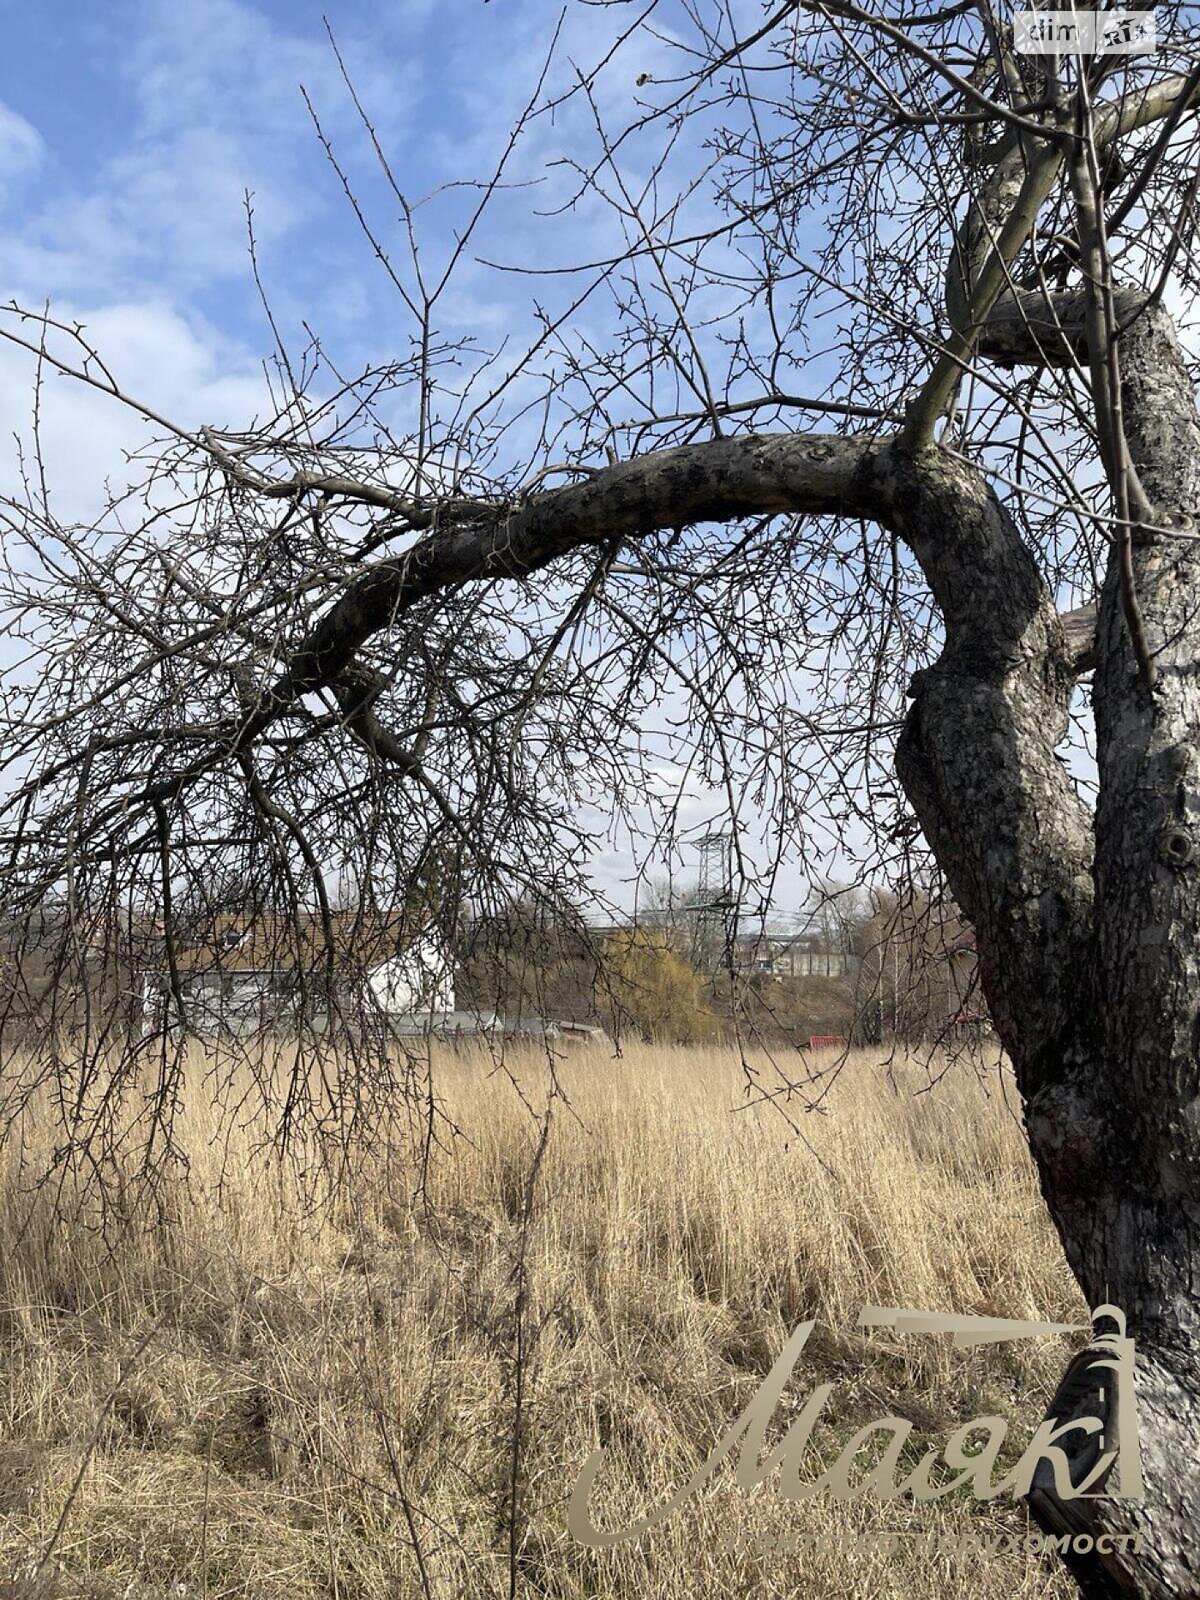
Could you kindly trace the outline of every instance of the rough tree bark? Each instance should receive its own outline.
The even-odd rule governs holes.
[[[978,931],[982,982],[1020,1083],[1030,1143],[1050,1211],[1088,1303],[1120,1305],[1137,1344],[1137,1390],[1146,1500],[1075,1501],[1064,1507],[1040,1480],[1033,1505],[1047,1529],[1141,1534],[1142,1554],[1105,1553],[1075,1566],[1083,1593],[1168,1597],[1200,1593],[1200,1260],[1197,1256],[1200,1062],[1200,769],[1197,756],[1200,543],[1142,529],[1134,537],[1137,592],[1158,671],[1153,690],[1141,682],[1122,611],[1116,559],[1110,564],[1100,602],[1095,687],[1100,795],[1094,830],[1067,788],[1052,748],[1062,729],[1072,673],[1051,626],[1041,637],[1009,606],[1013,659],[984,661],[951,635],[938,669],[919,685],[897,759],[902,780],[950,882]],[[1130,448],[1159,527],[1187,532],[1200,490],[1200,436],[1189,382],[1167,314],[1125,303],[1131,319],[1121,338],[1123,400]],[[1056,310],[1080,354],[1083,317],[1065,299]],[[1005,820],[990,838],[963,827],[967,815]],[[1049,343],[1026,333],[1025,356],[1043,360]],[[1073,1406],[1075,1415],[1096,1414],[1093,1388]],[[1017,360],[1011,322],[996,352]],[[989,753],[981,761],[963,760],[964,743]]]

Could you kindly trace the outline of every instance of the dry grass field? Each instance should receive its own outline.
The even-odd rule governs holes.
[[[999,1067],[955,1066],[931,1087],[926,1065],[852,1057],[816,1112],[792,1107],[799,1135],[771,1105],[747,1106],[744,1070],[731,1052],[648,1048],[569,1055],[539,1160],[539,1117],[550,1081],[544,1057],[452,1056],[434,1063],[433,1088],[454,1125],[425,1150],[420,1117],[337,1165],[312,1139],[282,1161],[265,1153],[252,1100],[216,1105],[196,1059],[180,1116],[191,1171],[164,1179],[154,1200],[120,1192],[106,1224],[67,1187],[30,1192],[60,1134],[49,1103],[30,1114],[2,1160],[0,1222],[0,1593],[12,1597],[254,1596],[258,1600],[535,1596],[699,1600],[709,1596],[1021,1596],[1071,1593],[1048,1558],[962,1543],[1026,1527],[1014,1502],[782,1501],[768,1484],[742,1491],[727,1464],[669,1523],[613,1551],[584,1548],[565,1532],[566,1502],[582,1462],[600,1442],[609,1446],[594,1513],[605,1526],[634,1519],[683,1485],[754,1392],[798,1321],[820,1319],[781,1409],[786,1423],[820,1380],[837,1384],[816,1444],[826,1461],[862,1423],[895,1412],[917,1424],[912,1460],[968,1417],[1000,1412],[1023,1444],[1067,1355],[1061,1338],[956,1352],[945,1338],[856,1330],[863,1303],[1077,1321],[1084,1310],[1046,1221]],[[869,1539],[888,1529],[902,1534],[890,1552]]]

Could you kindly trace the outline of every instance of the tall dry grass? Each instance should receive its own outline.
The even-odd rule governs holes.
[[[581,1547],[565,1531],[566,1500],[581,1464],[599,1442],[609,1447],[595,1514],[605,1525],[632,1520],[684,1484],[756,1389],[798,1321],[820,1319],[784,1408],[786,1422],[818,1380],[838,1385],[818,1439],[827,1461],[860,1424],[891,1411],[915,1422],[923,1449],[970,1416],[1003,1413],[1023,1441],[1037,1421],[1067,1352],[1056,1339],[955,1353],[945,1339],[858,1332],[854,1319],[864,1303],[1076,1321],[1084,1311],[1048,1225],[999,1068],[953,1068],[936,1083],[913,1061],[885,1070],[869,1052],[852,1058],[815,1111],[747,1104],[744,1069],[726,1051],[640,1048],[615,1061],[596,1049],[563,1060],[544,1140],[549,1073],[544,1058],[450,1057],[434,1062],[432,1081],[442,1115],[431,1150],[416,1111],[373,1147],[352,1145],[341,1167],[311,1136],[281,1161],[253,1099],[219,1099],[194,1059],[179,1121],[191,1171],[164,1174],[155,1196],[112,1190],[106,1219],[73,1183],[30,1192],[62,1134],[49,1100],[32,1110],[0,1162],[0,1325],[4,1370],[0,1456],[0,1578],[19,1596],[485,1597],[524,1595],[682,1600],[708,1596],[1012,1596],[1071,1592],[1038,1556],[943,1550],[924,1536],[1023,1530],[1023,1512],[1010,1502],[782,1502],[767,1485],[745,1493],[725,1469],[669,1523],[611,1552]],[[855,1539],[889,1528],[905,1535],[891,1553]]]

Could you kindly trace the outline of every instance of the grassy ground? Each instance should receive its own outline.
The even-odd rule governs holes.
[[[937,1541],[1024,1531],[1024,1513],[1013,1502],[782,1501],[771,1485],[739,1490],[729,1464],[667,1524],[613,1551],[583,1548],[565,1532],[566,1503],[581,1464],[598,1443],[609,1447],[593,1511],[606,1527],[648,1511],[685,1482],[755,1391],[797,1322],[820,1319],[779,1412],[790,1422],[817,1381],[837,1384],[817,1444],[826,1462],[861,1424],[892,1412],[916,1424],[908,1461],[977,1414],[1009,1416],[1018,1449],[1037,1422],[1066,1356],[1060,1338],[958,1353],[946,1339],[856,1330],[864,1303],[1078,1321],[1084,1311],[1044,1215],[1001,1073],[956,1066],[934,1085],[916,1062],[885,1071],[868,1052],[852,1058],[815,1113],[747,1105],[744,1070],[728,1052],[648,1049],[569,1056],[543,1145],[548,1065],[533,1054],[495,1071],[484,1056],[436,1062],[433,1087],[459,1131],[424,1151],[419,1117],[374,1151],[352,1150],[340,1176],[313,1143],[283,1162],[266,1154],[253,1099],[216,1101],[196,1059],[180,1117],[191,1172],[164,1178],[154,1202],[116,1190],[105,1226],[71,1191],[29,1193],[60,1133],[48,1102],[24,1120],[24,1151],[0,1158],[0,1594],[27,1597],[490,1597],[521,1595],[687,1600],[711,1596],[1015,1596],[1070,1593],[1046,1557],[939,1546]],[[891,1552],[859,1537],[901,1531]]]

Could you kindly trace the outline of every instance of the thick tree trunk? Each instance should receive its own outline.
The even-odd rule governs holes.
[[[1091,1305],[1121,1307],[1136,1346],[1135,1387],[1144,1499],[1060,1499],[1048,1470],[1035,1483],[1030,1505],[1047,1532],[1095,1535],[1102,1545],[1069,1558],[1083,1594],[1161,1600],[1200,1595],[1200,541],[1193,515],[1200,503],[1200,436],[1191,388],[1169,318],[1126,298],[1120,350],[1122,398],[1129,451],[1153,511],[1133,537],[1135,590],[1158,675],[1150,688],[1139,674],[1123,613],[1117,559],[1112,560],[1099,605],[1095,687],[1100,796],[1094,829],[1082,824],[1073,795],[1064,797],[1053,753],[1066,703],[1069,651],[1056,652],[1047,599],[1008,605],[991,630],[1008,628],[1012,651],[966,652],[949,616],[943,661],[919,683],[897,759],[900,776],[952,887],[977,928],[983,985],[1019,1080],[1032,1155],[1071,1267]],[[1023,346],[1011,302],[998,322],[997,357],[1046,359],[1046,306],[1039,340],[1026,313]],[[1059,1415],[1112,1415],[1112,1396],[1079,1381],[1076,1366]],[[1054,316],[1081,351],[1081,297],[1061,297]],[[1020,572],[1019,541],[995,541],[1012,586]],[[1081,1472],[1089,1442],[1074,1434]],[[988,820],[985,830],[962,826],[971,814]]]
[[[1158,673],[1153,691],[1138,679],[1112,573],[1101,602],[1099,663],[1095,688],[1101,790],[1096,822],[1096,948],[1102,1042],[1090,1085],[1093,1105],[1103,1107],[1101,1155],[1088,1185],[1077,1184],[1068,1166],[1052,1170],[1038,1137],[1033,1144],[1072,1266],[1094,1305],[1099,1295],[1123,1306],[1138,1346],[1136,1386],[1147,1495],[1142,1506],[1095,1502],[1099,1519],[1119,1519],[1142,1536],[1144,1551],[1106,1574],[1116,1593],[1154,1597],[1200,1595],[1200,963],[1200,614],[1200,542],[1139,531],[1133,554],[1136,589]],[[1168,318],[1156,311],[1137,315],[1121,337],[1122,391],[1130,450],[1159,526],[1187,534],[1200,499],[1200,440],[1190,386]]]
[[[1048,1206],[1077,1279],[1093,1308],[1112,1303],[1123,1310],[1136,1348],[1136,1405],[1145,1499],[1059,1500],[1050,1474],[1041,1473],[1030,1502],[1045,1531],[1111,1537],[1069,1561],[1084,1596],[1135,1596],[1147,1600],[1200,1596],[1200,1189],[1195,1176],[1200,1150],[1200,1104],[1196,1097],[1200,941],[1190,932],[1182,936],[1169,919],[1110,928],[1109,960],[1096,960],[1100,937],[1072,971],[1077,1009],[1057,1032],[1040,1032],[1047,1008],[1066,1007],[1050,990],[1039,997],[1042,1019],[1031,1014],[1024,977],[1007,968],[998,931],[980,932],[982,980],[1022,1085],[1028,1135]],[[951,816],[941,784],[931,780],[928,688],[919,694],[898,759],[910,795],[929,829]],[[1038,919],[1058,919],[1052,890],[1030,882],[1027,900],[1002,910],[1001,935],[1012,928],[1042,950]],[[1131,852],[1121,899],[1135,902],[1182,869]],[[1113,1417],[1113,1400],[1093,1382],[1057,1415]],[[1068,1455],[1085,1456],[1089,1441],[1070,1435],[1063,1445]],[[1111,1535],[1137,1535],[1137,1547],[1124,1549]],[[944,784],[950,753],[942,749],[937,776]],[[1027,819],[1036,827],[1038,801],[1031,795]],[[1195,887],[1196,871],[1189,859],[1183,875]],[[960,803],[971,804],[971,791],[956,788]],[[955,892],[969,892],[967,879],[959,875]],[[1080,1464],[1071,1473],[1077,1483],[1087,1470]],[[956,674],[953,694],[967,692]]]

